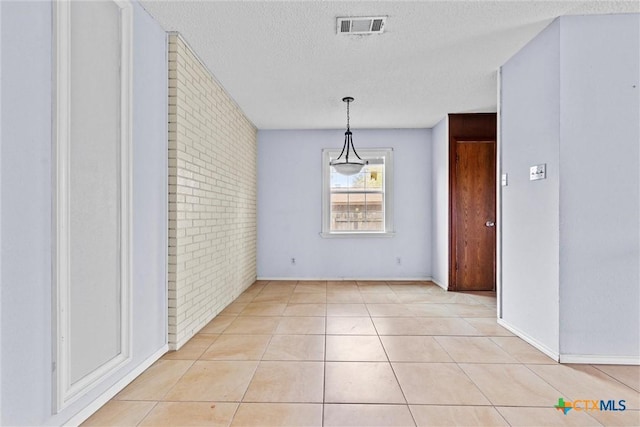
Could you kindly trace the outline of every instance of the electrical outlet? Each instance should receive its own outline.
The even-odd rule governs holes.
[[[296,260],[295,258],[291,258],[291,264],[294,265],[296,264]]]
[[[401,259],[400,257],[396,257],[396,263],[397,265],[401,265],[402,264]]]
[[[531,166],[530,169],[530,181],[545,179],[546,177],[546,164],[538,164],[540,165]]]
[[[504,186],[508,186],[508,175],[507,173],[503,173],[501,176],[501,185]]]

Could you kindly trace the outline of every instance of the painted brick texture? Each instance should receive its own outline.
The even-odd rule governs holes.
[[[172,349],[179,348],[256,280],[256,184],[257,130],[178,34],[171,34],[169,40],[169,343]]]

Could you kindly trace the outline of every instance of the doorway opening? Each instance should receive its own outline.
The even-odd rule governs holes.
[[[449,291],[495,291],[496,287],[496,157],[496,113],[482,114],[453,114],[449,116],[449,186],[450,194],[449,221],[450,225],[449,246]]]

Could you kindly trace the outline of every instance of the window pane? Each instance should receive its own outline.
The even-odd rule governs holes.
[[[381,193],[343,193],[340,192],[331,194],[331,231],[384,231],[384,195]]]
[[[350,189],[353,189],[362,190],[365,188],[367,172],[366,173],[367,167],[364,167],[361,172],[355,175],[350,176]]]
[[[330,191],[366,190],[374,190],[378,191],[383,189],[384,164],[366,165],[359,174],[347,176],[337,173],[333,167],[330,168]]]
[[[348,194],[335,194],[331,194],[331,204],[330,231],[349,231],[348,206]]]
[[[367,182],[366,188],[369,189],[381,190],[383,187],[384,165],[371,165],[367,167],[367,177],[366,184]]]
[[[349,194],[349,206],[350,226],[352,231],[362,231],[362,223],[366,216],[365,195],[363,194]]]
[[[366,194],[366,217],[361,226],[361,230],[372,231],[384,231],[384,221],[383,198],[383,194],[377,193],[372,194]]]
[[[337,173],[333,167],[330,167],[331,171],[330,180],[330,191],[341,190],[345,190],[349,189],[349,179],[350,177]]]
[[[385,165],[387,158],[383,157],[367,157],[370,163],[362,169],[360,173],[350,176],[345,176],[336,172],[334,168],[326,164],[329,181],[329,204],[328,208],[329,218],[329,232],[385,232]]]

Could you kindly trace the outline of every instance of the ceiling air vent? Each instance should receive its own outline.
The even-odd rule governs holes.
[[[337,30],[338,34],[380,34],[384,32],[384,28],[386,21],[386,17],[354,17],[350,18],[344,17],[339,17],[337,20]]]

